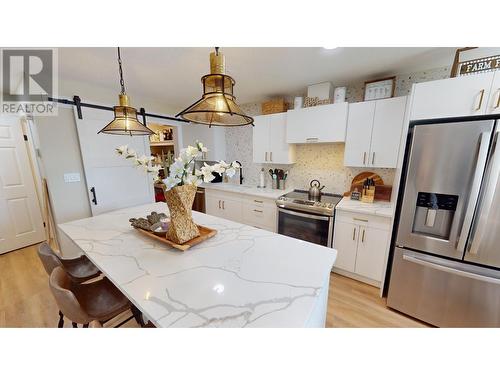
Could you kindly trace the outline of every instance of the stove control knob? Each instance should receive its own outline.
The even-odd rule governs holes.
[[[325,203],[324,202],[322,206],[325,207],[328,205]]]

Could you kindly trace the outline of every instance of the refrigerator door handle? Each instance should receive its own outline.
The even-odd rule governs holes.
[[[500,132],[500,130],[495,132],[495,135],[491,159],[491,166],[489,169],[489,174],[484,193],[479,202],[478,216],[476,217],[477,223],[474,224],[471,246],[469,252],[472,254],[478,254],[480,243],[487,229],[487,221],[491,210],[500,172],[500,152],[497,151]]]
[[[465,271],[451,267],[441,264],[429,261],[430,260],[423,259],[417,256],[403,254],[403,259],[410,262],[434,269],[464,277],[490,283],[499,284],[500,286],[500,279],[471,272]]]
[[[463,252],[466,246],[468,234],[472,224],[475,209],[478,199],[480,191],[482,179],[484,174],[485,165],[487,161],[488,155],[489,141],[491,133],[489,132],[482,132],[479,138],[479,150],[474,175],[464,219],[457,244],[457,251]]]

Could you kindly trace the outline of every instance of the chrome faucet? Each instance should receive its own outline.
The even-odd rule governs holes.
[[[240,185],[244,184],[243,183],[242,167],[242,166],[241,162],[240,162],[236,160],[235,162],[239,164],[240,166],[239,171],[239,175]]]

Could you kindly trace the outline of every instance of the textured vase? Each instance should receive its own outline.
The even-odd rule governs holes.
[[[177,186],[169,190],[164,192],[165,197],[170,213],[170,224],[166,236],[170,240],[178,244],[182,244],[198,236],[199,236],[199,230],[192,218],[192,207],[196,193],[197,188],[193,185],[184,185],[182,186]]]

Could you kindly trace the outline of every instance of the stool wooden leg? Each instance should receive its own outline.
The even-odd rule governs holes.
[[[59,317],[58,328],[62,328],[64,325],[64,316],[60,310],[59,313]]]
[[[74,328],[78,328],[77,323],[73,322],[72,323],[72,327]]]
[[[142,315],[141,311],[134,306],[133,304],[131,307],[131,311],[137,323],[142,327],[146,326],[145,325]]]
[[[87,324],[83,324],[83,328],[88,328],[89,327],[89,323],[85,323]]]

